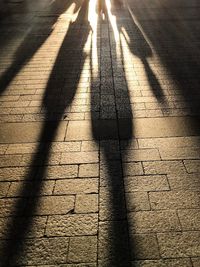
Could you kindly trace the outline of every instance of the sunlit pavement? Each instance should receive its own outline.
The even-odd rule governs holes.
[[[200,103],[200,4],[195,0],[172,1],[168,0],[106,0],[97,4],[95,0],[0,0],[0,172],[0,267],[56,267],[200,267]]]

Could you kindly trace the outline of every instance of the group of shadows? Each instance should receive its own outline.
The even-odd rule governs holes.
[[[33,157],[23,185],[20,192],[20,197],[16,201],[14,208],[14,213],[9,223],[5,242],[1,242],[0,267],[16,266],[24,246],[27,235],[31,230],[33,216],[37,209],[37,205],[42,188],[50,154],[51,144],[54,140],[60,123],[63,119],[66,110],[72,102],[76,93],[81,74],[86,58],[90,56],[91,72],[91,107],[96,94],[96,85],[99,81],[101,71],[108,66],[103,65],[103,43],[100,39],[101,46],[97,47],[99,75],[93,75],[93,57],[84,52],[84,47],[92,30],[88,17],[89,0],[52,1],[51,8],[47,11],[53,15],[56,9],[56,16],[51,16],[51,21],[46,24],[44,32],[37,35],[31,31],[27,34],[14,56],[12,64],[0,77],[0,89],[1,95],[7,89],[12,81],[20,71],[31,59],[51,34],[53,30],[53,26],[60,15],[66,11],[74,3],[74,12],[78,12],[76,20],[70,23],[66,34],[60,47],[46,86],[42,102],[42,107],[46,112],[38,142],[37,150]],[[139,58],[144,68],[152,92],[159,103],[165,103],[165,97],[161,86],[150,66],[147,59],[153,56],[152,49],[141,31],[142,28],[152,45],[171,75],[176,84],[178,84],[186,100],[196,94],[199,84],[199,64],[194,54],[199,53],[199,49],[192,50],[195,39],[200,37],[191,32],[185,25],[181,25],[181,20],[177,19],[166,27],[165,21],[155,21],[150,31],[145,21],[140,21],[140,28],[129,13],[126,5],[118,0],[112,0],[111,5],[112,15],[116,16],[116,23],[118,32],[123,33],[122,28],[132,35],[128,37],[124,35],[131,53]],[[123,177],[124,166],[122,164],[123,160],[120,152],[117,160],[112,160],[112,152],[106,142],[100,142],[100,151],[107,170],[109,191],[111,195],[110,203],[112,214],[112,219],[109,223],[111,230],[108,248],[110,255],[108,266],[130,266],[134,258],[134,240],[129,233],[129,226],[126,214],[126,203],[124,194]],[[92,139],[99,144],[100,139],[120,140],[120,124],[126,134],[122,136],[127,141],[127,145],[123,147],[124,150],[128,149],[129,143],[134,134],[133,114],[124,119],[116,118],[111,121],[111,127],[107,122],[96,117],[96,113],[91,109]],[[104,0],[98,3],[97,10],[99,14],[98,23],[101,24],[101,16],[104,12],[105,19],[109,20]],[[124,23],[120,18],[120,10],[126,10],[130,23]],[[186,44],[183,39],[184,33],[191,34]],[[194,83],[190,84],[186,83],[189,74]],[[130,101],[126,102],[126,108],[131,110]],[[16,227],[19,223],[21,217],[23,227]],[[129,98],[128,89],[123,96]],[[173,45],[168,46],[164,44],[165,40]],[[121,56],[124,50],[120,42]],[[188,64],[181,64],[181,59],[185,60]],[[113,86],[109,94],[115,94]],[[34,186],[30,184],[26,181],[34,181]],[[27,192],[31,191],[31,196],[27,198]],[[97,27],[97,32],[101,31],[101,27]],[[101,86],[99,82],[99,89],[101,95]],[[158,35],[159,31],[166,34]],[[183,34],[179,33],[181,27]],[[100,32],[96,34],[100,37]],[[93,92],[93,84],[95,89]]]

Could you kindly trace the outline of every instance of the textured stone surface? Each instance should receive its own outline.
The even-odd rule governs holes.
[[[158,210],[163,209],[174,209],[181,208],[179,209],[195,208],[199,208],[200,204],[200,201],[199,192],[181,191],[170,191],[168,192],[150,192],[150,201],[152,209]]]
[[[186,169],[189,173],[199,173],[200,171],[200,160],[185,160],[184,162]]]
[[[55,190],[54,189],[54,194],[59,195],[66,194],[70,194],[87,193],[97,193],[98,191],[98,180],[96,179],[90,178],[87,179],[74,179],[60,180],[56,181]]]
[[[73,263],[71,264],[61,264],[58,266],[63,267],[95,267],[98,265],[95,263],[83,263],[77,264]],[[48,267],[46,266],[50,267],[54,267],[54,265],[33,265],[35,266],[31,265],[30,267]]]
[[[170,148],[179,147],[189,147],[187,148],[198,146],[200,139],[198,136],[194,136],[190,137],[177,137],[165,138],[167,137],[159,138],[154,138],[142,139],[138,139],[138,143],[140,148],[163,148],[161,149],[165,148],[166,149],[170,147]]]
[[[193,232],[187,231],[189,232],[181,232],[175,233],[177,232],[172,233],[160,234],[157,235],[160,249],[161,256],[164,258],[171,258],[192,257],[199,257],[200,255],[200,237],[199,239],[200,233],[198,232]]]
[[[125,190],[126,192],[143,191],[162,191],[169,190],[169,185],[166,176],[162,175],[151,175],[149,176],[131,176],[125,177],[124,181],[125,185]]]
[[[135,192],[131,193],[126,193],[125,198],[126,196],[126,202],[127,210],[128,212],[132,211],[149,210],[150,210],[150,205],[149,201],[148,194],[147,192]]]
[[[98,194],[81,194],[76,196],[75,205],[75,213],[83,213],[98,212]]]
[[[196,124],[196,128],[194,129],[192,121],[188,118],[174,117],[170,117],[166,118],[139,118],[135,120],[134,121],[135,128],[134,131],[133,136],[141,138],[156,137],[160,137],[164,136],[169,137],[178,136],[182,136],[199,135],[198,129]],[[125,124],[121,122],[120,125],[120,135],[123,139],[128,137],[128,133],[124,131],[123,132],[123,128],[127,126]]]
[[[8,191],[8,192],[7,196],[12,197],[20,197],[23,191],[23,196],[26,197],[31,196],[48,195],[52,195],[53,190],[55,182],[53,181],[46,181],[42,183],[38,182],[26,182],[22,181],[24,182],[12,182]],[[22,190],[26,187],[26,191]]]
[[[5,197],[7,194],[10,184],[9,182],[3,182],[5,183],[0,183],[0,198],[3,197]]]
[[[182,175],[182,174],[186,172],[183,163],[180,161],[159,161],[155,162],[151,161],[153,162],[145,162],[143,163],[144,169],[145,174],[169,174],[173,173]]]
[[[98,164],[81,164],[79,167],[79,177],[95,177],[99,176],[99,168]]]
[[[156,235],[152,234],[132,234],[131,232],[130,237],[131,250],[132,256],[132,260],[135,259],[158,259],[160,258],[158,245],[157,242]]]
[[[68,261],[71,262],[77,263],[82,262],[92,262],[96,261],[97,257],[97,237],[95,236],[84,236],[82,237],[71,237],[70,239],[69,248]]]
[[[21,142],[19,143],[26,142],[37,142],[39,139],[40,132],[42,129],[42,124],[37,122],[31,122],[29,123],[14,123],[10,124],[8,123],[4,123],[3,128],[2,126],[0,127],[1,143],[16,143]],[[59,131],[57,132],[55,140],[58,141],[63,141],[65,136],[66,122],[62,122],[59,126]],[[55,126],[53,123],[49,125],[48,130],[49,131],[53,130]],[[45,140],[49,141],[49,138],[47,134],[44,138]]]
[[[126,151],[125,149],[124,153],[122,153],[123,160],[124,162],[141,161],[156,160],[160,160],[160,156],[158,150],[154,149],[134,149],[136,150],[132,150]]]
[[[41,215],[62,214],[66,214],[71,211],[74,210],[75,199],[74,196],[46,196],[38,198],[37,209],[34,214]],[[33,200],[30,199],[30,204]]]
[[[99,265],[102,266],[117,266],[115,265],[123,266],[127,266],[129,262],[130,257],[129,252],[129,246],[128,239],[127,226],[126,222],[121,221],[117,222],[113,221],[114,222],[104,222],[100,223],[99,228],[99,247],[98,245]]]
[[[164,160],[184,159],[198,159],[200,157],[199,148],[187,147],[175,147],[177,148],[159,149],[159,150],[161,157]]]
[[[194,258],[193,260],[192,258],[192,262],[194,267],[198,267],[200,263],[200,258]]]
[[[132,162],[130,163],[125,163],[123,164],[124,168],[124,174],[128,176],[137,175],[141,175],[143,174],[143,170],[141,162]]]
[[[136,212],[132,212],[128,214],[129,227],[131,232],[140,233],[147,233],[160,232],[179,231],[182,229],[181,228],[176,211],[140,211]]]
[[[172,190],[187,190],[198,191],[199,189],[200,174],[196,173],[188,174],[188,173],[180,175],[176,174],[171,174],[167,176],[169,181],[170,187]]]
[[[47,217],[45,216],[35,216],[30,218],[25,217],[21,217],[17,218],[14,222],[12,217],[0,218],[0,238],[2,239],[8,237],[8,234],[9,236],[9,238],[16,239],[20,237],[20,233],[23,232],[24,228],[24,226],[28,224],[29,220],[30,222],[30,226],[26,234],[26,237],[30,238],[43,237],[46,226]],[[14,223],[15,231],[10,237],[9,233],[9,230],[13,223]]]
[[[72,178],[77,177],[78,173],[78,166],[76,165],[63,165],[61,166],[48,166],[47,170],[46,170],[44,178],[47,179],[57,179],[62,178],[60,179],[67,178]],[[36,177],[40,178],[40,169]],[[42,173],[42,169],[41,167],[41,171]]]
[[[190,259],[165,259],[163,260],[146,260],[136,261],[132,263],[132,267],[181,267],[192,267]]]
[[[187,209],[183,210],[179,210],[178,212],[178,216],[180,220],[181,225],[183,230],[187,231],[188,230],[195,230],[199,231],[200,227],[200,210],[198,209]]]
[[[125,219],[126,215],[125,203],[125,199],[123,190],[106,190],[106,188],[101,188],[100,192],[99,205],[99,212],[100,220],[104,221],[107,220],[118,220]]]
[[[83,214],[85,215],[73,214],[75,215],[55,216],[50,216],[48,221],[47,223],[47,227],[46,232],[47,236],[69,236],[90,235],[96,235],[97,231],[98,224],[98,216],[95,214]]]
[[[16,206],[18,202],[18,199],[14,198],[3,198],[5,199],[0,199],[0,216],[3,217],[11,216],[15,215],[15,206]],[[19,216],[23,214],[25,207],[27,203],[27,201],[26,199],[23,199],[19,200],[21,202],[20,209],[18,212],[18,214]]]
[[[12,167],[10,168],[4,168],[0,169],[0,180],[3,181],[10,181],[25,180],[27,172],[28,173],[29,168],[25,167]]]
[[[98,162],[98,153],[96,152],[75,152],[73,153],[63,153],[62,156],[61,160],[61,164],[72,164],[89,163],[94,163]]]
[[[21,251],[21,255],[17,261],[18,264],[25,265],[39,265],[44,264],[48,265],[52,264],[55,265],[63,263],[67,262],[66,261],[67,252],[69,243],[69,239],[67,238],[43,238],[39,239],[31,240],[26,240],[24,245],[20,247],[24,249]]]

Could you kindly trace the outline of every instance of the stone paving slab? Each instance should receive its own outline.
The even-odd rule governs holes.
[[[5,123],[0,127],[1,143],[9,143],[38,142],[39,140],[39,136],[42,129],[42,123],[32,122],[30,123],[14,123],[8,124],[10,123]],[[58,141],[62,141],[64,140],[67,123],[65,122],[61,122],[63,123],[59,124],[59,128],[58,132],[57,132],[54,140]],[[50,132],[55,128],[55,124],[53,123],[48,125],[47,131]],[[51,141],[51,139],[49,140],[50,137],[46,134],[43,139],[43,141]]]
[[[130,137],[131,133],[131,137],[142,138],[151,138],[162,137],[187,136],[199,135],[200,133],[197,126],[198,122],[193,125],[193,123],[190,118],[184,117],[168,117],[166,118],[141,118],[135,119],[132,123],[133,127],[134,131],[133,134],[126,130],[128,129],[129,131],[129,125],[131,122],[128,120],[120,120],[119,123],[120,136],[122,139],[126,139]]]

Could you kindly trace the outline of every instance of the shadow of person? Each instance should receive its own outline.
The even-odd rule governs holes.
[[[191,119],[192,125],[194,121],[195,132],[199,126],[199,117],[200,111],[199,98],[199,87],[200,81],[199,74],[200,68],[199,59],[200,51],[198,43],[199,43],[199,38],[198,21],[200,18],[198,11],[198,5],[197,3],[187,6],[183,4],[181,8],[181,13],[178,6],[170,1],[165,1],[165,7],[156,4],[154,10],[160,11],[151,14],[152,23],[146,23],[141,17],[137,9],[132,8],[132,3],[130,2],[131,11],[140,23],[141,27],[152,44],[157,55],[158,55],[161,62],[159,68],[161,67],[163,73],[165,71],[168,75],[168,88],[170,95],[175,98],[175,107],[173,111],[180,113],[181,115],[194,116]],[[143,9],[142,16],[148,16],[149,8]]]
[[[112,5],[111,12],[116,18],[116,22],[118,29],[118,30],[123,36],[126,41],[127,44],[131,53],[135,56],[139,58],[144,67],[145,72],[149,87],[151,88],[152,92],[157,99],[157,100],[163,104],[166,104],[165,97],[161,86],[159,82],[148,61],[148,58],[151,58],[153,55],[152,50],[150,45],[146,39],[143,33],[137,24],[134,17],[132,12],[129,8],[129,7],[125,7],[128,9],[129,17],[128,23],[125,21],[120,21],[120,20],[116,12],[117,10],[121,9],[125,6],[126,6],[124,3],[124,6],[120,0],[112,0]],[[131,25],[130,21],[132,21]]]
[[[113,33],[109,31],[109,24],[105,24],[99,15],[97,30],[97,40],[100,40],[100,44],[97,45],[96,50],[98,63],[92,61],[96,58],[91,54],[90,60],[91,68],[91,103],[98,98],[100,107],[99,112],[99,118],[95,113],[91,111],[92,134],[94,139],[100,146],[100,172],[99,215],[100,221],[99,225],[98,256],[99,266],[120,267],[126,267],[131,266],[129,241],[125,194],[123,177],[124,168],[122,160],[122,153],[121,149],[128,149],[129,143],[132,137],[133,133],[132,115],[130,103],[130,98],[126,83],[126,79],[123,75],[123,71],[120,67],[123,63],[122,55],[118,58],[111,57],[111,48],[119,46],[121,50],[120,43],[110,43],[110,37]],[[97,94],[96,85],[100,78],[100,86]],[[124,83],[124,87],[121,87],[122,80]],[[95,51],[93,46],[90,51]],[[123,77],[121,81],[119,77]]]
[[[64,113],[71,103],[76,92],[84,62],[86,56],[83,50],[90,31],[90,26],[87,19],[88,6],[89,0],[83,0],[77,17],[75,21],[70,23],[67,33],[63,41],[59,51],[46,88],[42,104],[45,114],[45,119],[38,141],[38,146],[36,152],[33,157],[29,170],[20,192],[20,197],[17,201],[14,208],[14,215],[9,224],[6,238],[7,242],[3,246],[2,252],[0,257],[1,267],[16,266],[21,261],[20,256],[24,248],[27,235],[31,230],[32,223],[34,214],[37,214],[38,202],[39,202],[49,158],[50,157],[51,143],[53,142]],[[27,192],[31,192],[27,198]]]
[[[33,25],[31,25],[31,30],[27,33],[19,47],[13,57],[14,57],[13,61],[9,67],[1,74],[0,79],[0,94],[2,94],[20,71],[30,61],[34,55],[45,42],[51,35],[53,31],[53,28],[58,19],[61,14],[68,10],[68,9],[73,3],[75,4],[74,11],[75,13],[80,8],[81,0],[71,0],[67,1],[65,0],[57,11],[55,15],[51,15],[55,13],[55,6],[58,5],[59,0],[55,0],[51,6],[47,9],[45,14],[34,18]],[[43,23],[45,19],[45,29],[41,32],[36,34],[37,28],[39,24],[41,26],[41,18]],[[48,14],[51,16],[50,18],[46,15]],[[44,28],[44,22],[42,25]],[[2,50],[4,48],[1,46]]]

